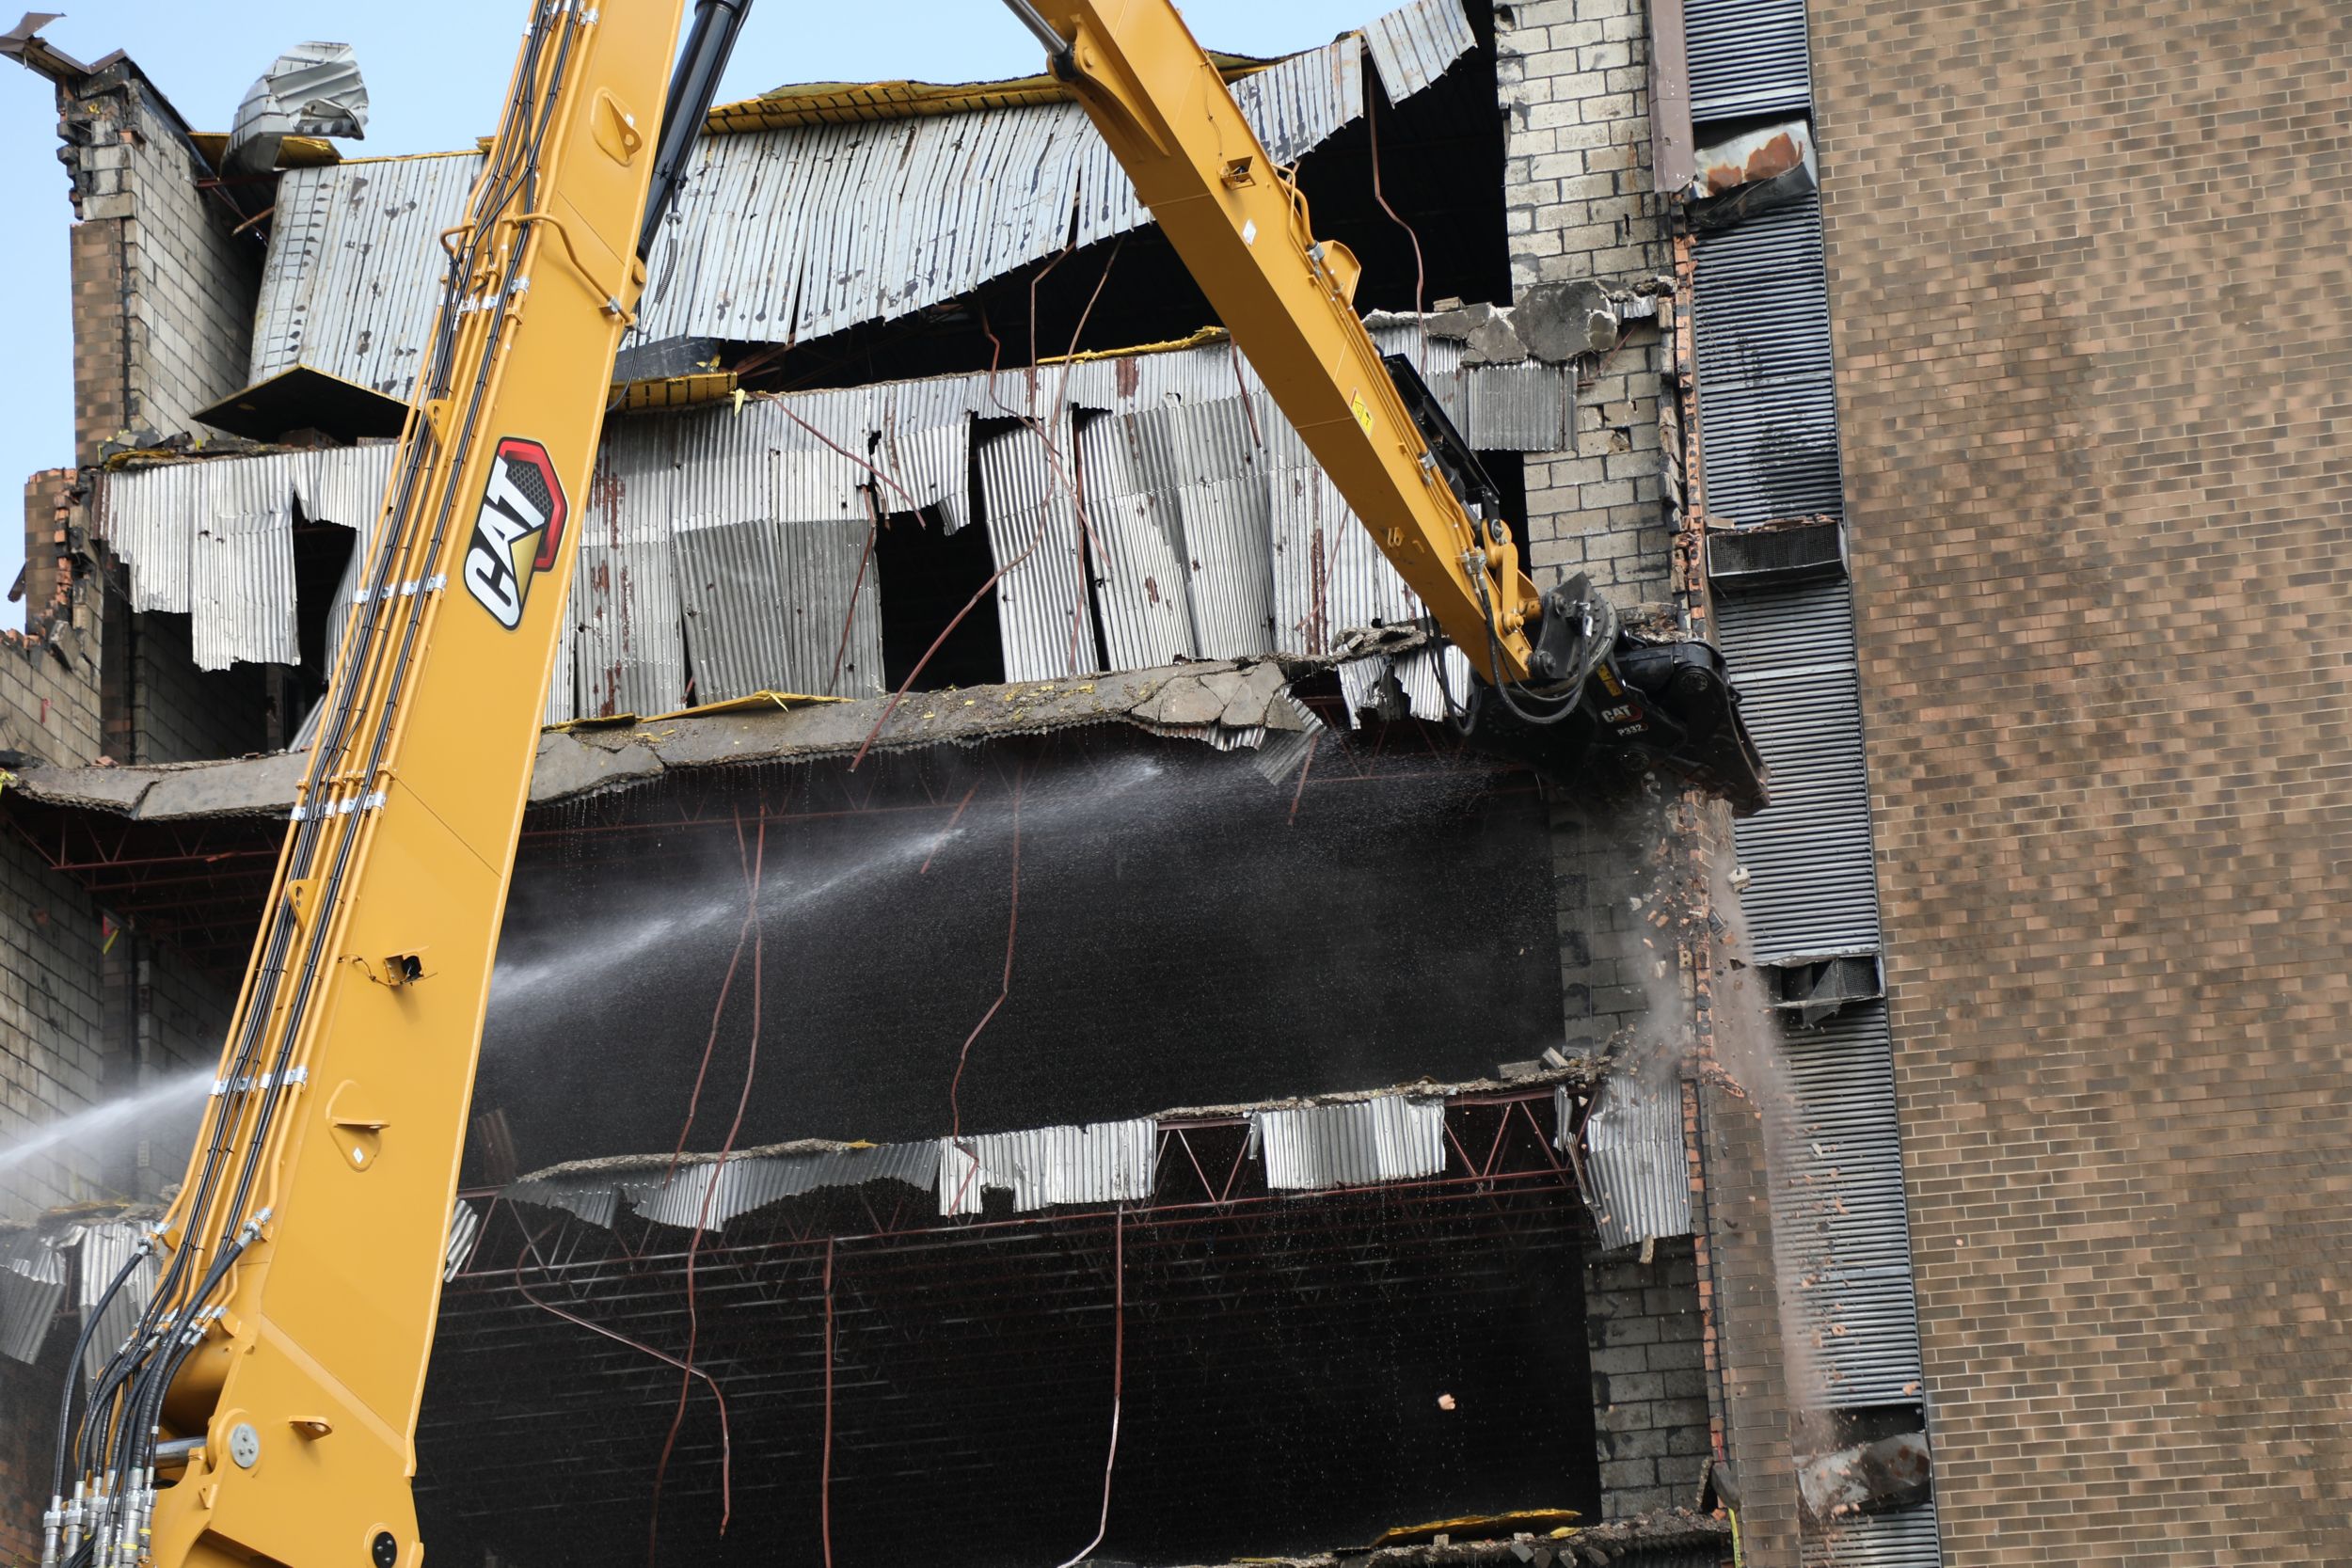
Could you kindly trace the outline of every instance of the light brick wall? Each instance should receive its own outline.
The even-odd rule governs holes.
[[[2352,893],[2352,560],[2344,553],[2352,491],[2342,435],[2352,413],[2352,11],[2336,0],[2153,0],[2130,6],[1812,0],[1829,281],[1900,1113],[1946,1560],[1952,1565],[2352,1563],[2352,1320],[2344,1299],[2352,1270],[2352,975],[2344,942]]]
[[[1505,195],[1514,293],[1539,283],[1590,280],[1619,290],[1672,271],[1665,205],[1650,191],[1645,0],[1532,0],[1496,6],[1498,84],[1505,123]],[[1632,321],[1614,353],[1581,368],[1572,451],[1525,458],[1531,573],[1545,586],[1581,570],[1621,605],[1667,596],[1673,536],[1661,501],[1657,419],[1663,355],[1655,324]]]
[[[146,81],[128,64],[117,64],[59,93],[78,224],[74,237],[78,457],[90,462],[99,444],[132,431],[166,436],[194,429],[193,412],[245,386],[260,270],[260,246],[249,238],[232,236],[234,215],[197,182],[211,174]]]

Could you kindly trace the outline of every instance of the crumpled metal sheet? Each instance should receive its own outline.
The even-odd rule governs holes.
[[[224,154],[224,172],[232,176],[264,174],[275,167],[283,138],[292,135],[363,138],[369,109],[369,95],[351,47],[345,43],[310,41],[295,45],[278,57],[250,87],[236,113]]]
[[[1148,1200],[1157,1151],[1157,1124],[1152,1117],[1128,1120],[941,1139],[938,1144],[938,1194],[942,1216],[981,1213],[985,1189],[1009,1190],[1017,1212],[1059,1205]]]
[[[37,1360],[50,1324],[64,1295],[67,1284],[67,1262],[48,1237],[27,1230],[0,1244],[0,1354],[28,1364]]]
[[[1251,1140],[1263,1161],[1268,1186],[1275,1190],[1322,1190],[1438,1174],[1445,1166],[1445,1105],[1442,1100],[1423,1100],[1397,1094],[1333,1104],[1258,1111],[1251,1114]]]
[[[1391,103],[1421,91],[1442,75],[1454,60],[1476,46],[1461,0],[1417,0],[1379,17],[1365,29],[1366,43]]]
[[[74,1298],[86,1323],[106,1290],[150,1232],[149,1225],[134,1221],[114,1221],[78,1227],[79,1259]],[[99,1376],[119,1347],[133,1333],[152,1294],[159,1272],[156,1259],[151,1253],[124,1281],[122,1289],[103,1307],[84,1351],[84,1370],[92,1380]]]
[[[1657,1082],[1644,1076],[1613,1072],[1602,1080],[1582,1129],[1590,1190],[1585,1195],[1603,1250],[1632,1245],[1649,1239],[1690,1235],[1692,1217],[1679,1080],[1670,1076]],[[1565,1087],[1558,1094],[1556,1139],[1564,1149],[1573,1138],[1570,1100]]]
[[[1025,423],[981,438],[977,462],[990,542],[1001,573],[995,590],[1006,677],[1013,681],[1056,679],[1099,672],[1093,614],[1080,544],[1080,472],[1071,438],[1072,423],[1065,411],[1036,427]]]
[[[611,1228],[623,1208],[653,1223],[682,1228],[720,1229],[739,1216],[786,1199],[828,1188],[845,1188],[887,1179],[927,1191],[933,1187],[939,1167],[939,1147],[929,1141],[919,1143],[748,1150],[722,1162],[708,1157],[687,1157],[672,1173],[666,1161],[585,1162],[528,1176],[508,1186],[504,1196],[516,1201],[564,1210],[597,1227]]]
[[[873,506],[890,514],[929,513],[949,531],[984,513],[998,562],[1018,561],[999,585],[999,623],[1009,679],[1049,679],[1097,672],[1095,616],[1116,669],[1152,668],[1178,658],[1329,653],[1356,627],[1410,622],[1423,609],[1362,529],[1230,341],[1178,350],[803,394],[615,421],[582,505],[570,636],[560,648],[546,719],[659,713],[771,689],[860,697],[881,689],[880,578],[866,552]],[[137,606],[194,612],[202,657],[287,658],[294,634],[287,508],[361,530],[342,600],[364,572],[394,449],[381,446],[182,463],[101,477],[101,531],[130,563]],[[1458,341],[1423,338],[1410,318],[1372,322],[1381,348],[1413,356],[1475,446],[1555,448],[1571,391],[1563,367],[1462,367]],[[1414,715],[1445,715],[1433,654],[1342,669],[1352,708],[1372,704],[1391,675]],[[1448,676],[1457,700],[1467,691],[1467,669],[1455,655]]]

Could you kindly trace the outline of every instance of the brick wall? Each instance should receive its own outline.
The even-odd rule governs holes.
[[[195,428],[193,413],[246,384],[262,247],[249,237],[233,237],[236,217],[197,183],[210,174],[168,106],[129,62],[119,62],[60,90],[59,101],[77,222],[72,245],[76,340],[77,452],[85,463],[94,459],[99,444],[126,435],[167,436]]]
[[[1619,289],[1666,274],[1672,266],[1663,204],[1649,189],[1645,0],[1531,0],[1495,6],[1499,88],[1505,127],[1505,196],[1514,292],[1540,283],[1591,280]],[[1635,321],[1613,354],[1581,368],[1572,451],[1525,458],[1531,572],[1545,586],[1581,569],[1622,605],[1666,596],[1673,535],[1661,501],[1657,412],[1661,361],[1656,325]]]
[[[1637,1249],[1628,1249],[1589,1259],[1584,1289],[1605,1518],[1621,1518],[1650,1510],[1695,1506],[1709,1454],[1707,1389],[1696,1269],[1692,1239],[1661,1239],[1645,1263]]]
[[[2351,11],[2328,0],[2083,6],[1813,0],[1814,50],[1852,557],[1917,1285],[1948,1563],[2315,1564],[2352,1561],[2352,1323],[2344,1311],[2352,1188],[2352,985],[2343,941],[2352,848],[2347,531],[2352,478],[2339,449],[2352,402],[2351,310]]]

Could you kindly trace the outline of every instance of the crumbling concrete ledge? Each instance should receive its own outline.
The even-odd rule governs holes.
[[[1354,633],[1332,654],[1203,661],[1062,679],[910,693],[900,702],[885,695],[845,701],[770,694],[656,718],[580,721],[542,733],[529,801],[537,806],[629,788],[678,769],[809,761],[852,755],[870,739],[874,752],[901,752],[943,744],[968,745],[1120,722],[1160,736],[1276,752],[1286,736],[1301,742],[1320,723],[1290,692],[1294,683],[1356,658],[1401,654],[1430,641],[1418,628],[1395,627]],[[307,752],[283,752],[214,762],[134,767],[24,768],[8,789],[30,802],[158,821],[241,816],[282,816],[291,810],[309,761]]]
[[[1523,1533],[1514,1537],[1327,1552],[1308,1556],[1244,1559],[1248,1568],[1601,1568],[1612,1563],[1621,1568],[1731,1560],[1732,1528],[1727,1518],[1676,1508],[1601,1524],[1571,1526],[1561,1534]]]

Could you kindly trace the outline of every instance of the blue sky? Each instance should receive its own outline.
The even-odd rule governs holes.
[[[226,130],[245,90],[283,47],[310,39],[354,44],[373,98],[366,141],[345,147],[353,156],[461,148],[488,129],[526,14],[525,0],[406,0],[364,4],[246,0],[232,8],[200,0],[115,0],[73,9],[42,36],[85,61],[125,48],[197,129]],[[14,309],[7,374],[0,376],[0,464],[10,511],[0,528],[0,585],[13,579],[23,558],[16,496],[25,474],[72,461],[71,351],[67,271],[69,214],[64,172],[56,160],[56,111],[49,83],[0,60],[0,209],[13,214],[11,244],[0,248],[0,294]],[[1026,74],[1041,65],[1037,45],[997,0],[893,0],[888,4],[759,0],[734,55],[722,97],[739,99],[787,82],[906,78],[954,81]],[[1311,46],[1367,21],[1395,0],[1190,0],[1182,8],[1196,35],[1208,47],[1269,55]],[[20,625],[21,606],[0,612],[0,625]]]

